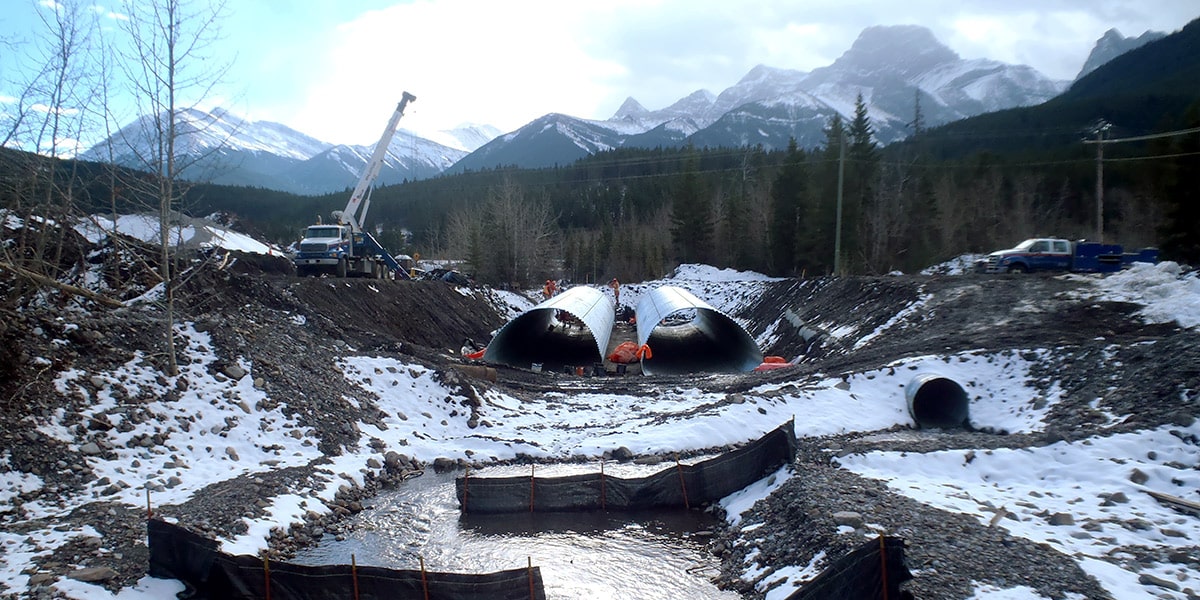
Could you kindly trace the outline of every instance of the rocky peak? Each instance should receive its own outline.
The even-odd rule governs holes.
[[[612,119],[623,119],[636,118],[644,116],[649,112],[645,107],[632,97],[628,97],[615,113]]]
[[[1110,28],[1097,41],[1076,78],[1077,80],[1085,76],[1106,63],[1123,54],[1151,42],[1165,37],[1165,32],[1147,31],[1137,37],[1125,37],[1116,28]]]
[[[906,76],[923,73],[938,65],[959,60],[959,56],[952,50],[937,40],[928,28],[915,25],[897,25],[893,26],[874,26],[864,29],[850,49],[833,63],[832,69],[863,73],[890,71]]]

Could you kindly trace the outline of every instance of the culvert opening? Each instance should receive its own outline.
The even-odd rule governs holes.
[[[648,291],[639,303],[637,311],[639,344],[647,344],[652,353],[651,357],[641,360],[642,371],[647,374],[683,374],[709,372],[749,372],[762,363],[762,354],[755,341],[744,329],[733,320],[684,289],[672,286],[664,286]]]
[[[489,344],[483,356],[484,362],[528,369],[539,363],[546,370],[557,371],[565,366],[590,365],[603,361],[603,352],[607,347],[614,319],[612,301],[599,291],[585,286],[577,286],[557,295],[520,315],[501,328]]]
[[[962,427],[966,424],[969,414],[969,399],[967,393],[957,382],[939,375],[925,374],[916,377],[910,381],[906,389],[907,402],[909,413],[918,427],[925,428],[945,429]]]

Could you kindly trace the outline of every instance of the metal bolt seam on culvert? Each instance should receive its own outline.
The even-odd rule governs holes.
[[[641,361],[643,374],[678,374],[704,372],[749,372],[762,363],[763,356],[754,339],[737,323],[685,289],[673,286],[662,286],[651,290],[643,295],[637,306],[637,330],[639,346],[645,344],[649,346],[652,357]],[[691,317],[687,322],[675,322],[684,320],[679,317]]]
[[[543,302],[519,315],[501,328],[488,345],[483,357],[485,362],[527,369],[536,363],[542,364],[543,368],[556,370],[565,366],[588,366],[602,361],[609,342],[615,317],[614,301],[597,289],[585,286],[575,286]],[[578,319],[581,325],[568,323],[559,318],[560,310]]]

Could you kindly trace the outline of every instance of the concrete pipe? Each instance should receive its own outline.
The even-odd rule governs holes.
[[[638,343],[648,345],[652,356],[641,361],[642,372],[648,374],[680,374],[704,372],[748,372],[762,363],[763,356],[754,339],[737,323],[684,289],[672,286],[663,286],[649,291],[643,295],[637,306],[637,323]]]
[[[523,313],[502,327],[488,345],[483,357],[484,362],[528,369],[539,363],[544,371],[559,372],[565,367],[583,366],[590,369],[593,364],[601,362],[608,345],[614,321],[614,308],[612,300],[599,290],[583,286],[571,288]]]
[[[936,374],[927,373],[916,376],[906,385],[906,396],[909,413],[918,427],[943,429],[963,427],[968,418],[969,398],[964,389],[954,381]]]

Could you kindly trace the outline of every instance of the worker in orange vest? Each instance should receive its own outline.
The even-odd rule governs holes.
[[[617,306],[620,306],[619,293],[620,295],[620,285],[618,280],[614,276],[607,285],[613,290],[614,295],[614,299]]]
[[[557,287],[556,283],[552,279],[547,279],[544,285],[543,290],[544,299],[548,300],[552,297],[557,293]]]

